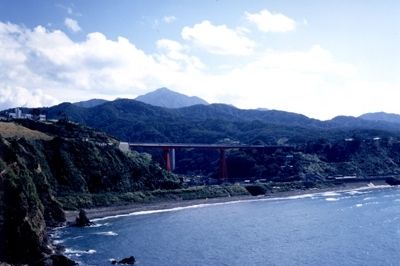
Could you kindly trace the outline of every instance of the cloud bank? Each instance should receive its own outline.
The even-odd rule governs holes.
[[[255,42],[249,38],[224,25],[215,25],[208,21],[182,28],[182,40],[159,39],[156,43],[156,52],[146,53],[129,40],[123,37],[113,40],[98,32],[88,33],[83,41],[73,41],[65,32],[58,30],[49,30],[42,26],[30,28],[10,23],[0,23],[0,109],[18,106],[47,106],[64,101],[77,101],[92,98],[114,99],[118,97],[126,97],[133,98],[140,94],[165,86],[185,94],[200,96],[210,102],[225,102],[244,108],[252,108],[263,107],[297,112],[319,118],[331,118],[339,112],[354,115],[373,110],[379,110],[381,102],[385,101],[388,112],[398,112],[395,85],[368,81],[359,78],[357,66],[336,60],[331,53],[317,44],[302,51],[259,49],[255,51]],[[239,64],[229,64],[218,71],[213,71],[217,66],[208,64],[206,58],[202,58],[194,52],[200,48],[219,57],[227,55],[246,56]],[[380,102],[377,101],[376,88],[380,88]]]
[[[252,53],[255,46],[255,42],[249,39],[238,32],[234,30],[229,28],[225,25],[214,25],[209,21],[206,20],[202,22],[191,27],[185,26],[182,31],[181,35],[183,39],[191,42],[197,46],[209,52],[214,54],[227,55],[248,55]]]

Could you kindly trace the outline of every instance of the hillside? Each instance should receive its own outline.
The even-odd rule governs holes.
[[[189,96],[179,93],[173,91],[166,88],[161,88],[154,91],[137,97],[135,100],[143,102],[151,105],[169,108],[178,108],[195,105],[201,104],[202,105],[207,105],[208,103],[204,100],[196,96]]]
[[[102,104],[106,102],[107,102],[107,100],[101,99],[89,99],[91,100],[77,102],[73,103],[75,105],[80,107],[89,108]]]
[[[300,149],[301,154],[297,157],[300,163],[290,171],[282,170],[282,154],[270,155],[266,154],[260,157],[258,155],[239,152],[228,152],[229,167],[234,167],[229,171],[239,178],[243,178],[251,176],[272,178],[276,177],[285,178],[289,176],[299,176],[310,171],[303,167],[310,161],[301,159],[305,153],[307,158],[318,158],[318,169],[326,169],[320,165],[331,165],[325,170],[317,171],[320,176],[347,174],[352,172],[367,175],[382,173],[389,174],[387,166],[377,167],[375,172],[367,169],[359,160],[360,156],[353,157],[339,168],[325,153],[334,154],[341,154],[335,147],[348,147],[346,140],[356,139],[364,143],[374,146],[373,139],[390,140],[390,143],[396,143],[400,135],[400,125],[381,121],[367,121],[360,118],[340,116],[328,121],[321,121],[298,114],[274,110],[244,110],[222,104],[198,105],[174,109],[158,107],[127,99],[120,99],[90,108],[83,108],[67,103],[40,110],[50,118],[58,118],[69,119],[103,131],[123,141],[138,142],[206,143],[232,142],[245,144],[260,143],[272,145],[294,145]],[[218,151],[200,151],[178,150],[176,159],[177,173],[211,176],[215,176],[218,168]],[[162,152],[156,149],[143,151],[151,153],[156,161],[163,165]],[[318,150],[313,143],[325,143],[323,150]],[[372,150],[361,144],[362,150],[367,153]],[[242,165],[243,170],[235,169],[234,165]],[[380,157],[387,158],[384,152]],[[356,152],[350,149],[349,154]]]
[[[52,137],[42,132],[35,130],[30,129],[20,125],[13,123],[4,122],[0,122],[0,136],[1,136],[5,138],[24,138],[32,140],[50,140],[53,138]]]
[[[380,121],[367,121],[360,118],[350,117],[337,117],[328,121],[319,121],[299,114],[274,110],[244,110],[222,104],[198,105],[174,109],[158,107],[127,99],[120,99],[90,108],[82,108],[69,103],[65,103],[40,110],[50,118],[66,118],[103,131],[124,141],[141,142],[178,142],[215,143],[225,139],[229,139],[243,143],[252,143],[257,140],[269,144],[275,144],[284,142],[290,144],[297,144],[316,139],[342,139],[350,137],[354,134],[367,135],[371,137],[378,136],[390,136],[397,135],[400,131],[400,124],[391,123]]]
[[[250,144],[256,141],[261,141],[267,144],[300,144],[310,140],[323,139],[341,139],[348,138],[355,134],[360,134],[372,138],[376,136],[381,137],[397,136],[400,131],[400,124],[391,122],[367,120],[361,118],[340,116],[328,121],[323,121],[312,119],[300,114],[274,110],[245,110],[222,104],[197,105],[180,108],[164,108],[143,103],[135,100],[125,99],[119,99],[89,108],[85,108],[69,103],[64,103],[52,107],[35,109],[35,112],[46,114],[49,119],[67,119],[105,132],[123,141],[142,142],[178,142],[215,143],[228,139]],[[23,112],[30,112],[29,109],[24,108]],[[1,113],[6,114],[7,110]]]
[[[400,115],[396,114],[381,112],[378,112],[374,113],[367,113],[360,116],[358,117],[365,120],[374,121],[379,121],[393,123],[400,123]]]
[[[126,154],[119,150],[113,138],[78,125],[63,121],[53,124],[19,120],[24,125],[17,125],[11,122],[2,128],[19,128],[15,135],[10,134],[6,137],[0,137],[0,261],[4,261],[14,264],[23,264],[37,262],[45,258],[52,250],[48,247],[46,227],[55,226],[65,221],[63,209],[67,207],[85,207],[133,201],[139,201],[145,199],[143,192],[158,189],[180,188],[180,180],[173,175],[166,172],[148,156],[137,153]],[[36,132],[35,136],[52,136],[44,138],[39,137],[31,138],[25,138],[24,134],[30,137],[32,132]],[[106,194],[111,192],[116,194],[110,195]]]

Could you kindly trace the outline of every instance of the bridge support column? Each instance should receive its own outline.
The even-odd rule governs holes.
[[[165,166],[165,168],[169,173],[172,169],[171,164],[171,158],[170,153],[171,149],[167,147],[166,146],[163,150],[163,154]]]
[[[175,154],[175,150],[173,147],[171,150],[171,155],[170,153],[171,159],[171,169],[174,170],[175,170],[176,165]]]
[[[226,150],[222,148],[218,151],[220,151],[220,155],[219,166],[220,167],[219,172],[219,179],[222,180],[226,180],[228,177],[226,162],[225,151]]]

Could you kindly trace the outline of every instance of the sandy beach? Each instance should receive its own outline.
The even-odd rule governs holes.
[[[166,201],[146,203],[134,203],[126,205],[120,205],[86,209],[85,210],[89,219],[95,219],[109,217],[109,216],[124,215],[137,212],[146,211],[163,210],[181,207],[185,207],[202,204],[208,204],[223,203],[237,201],[256,200],[256,199],[285,197],[296,196],[334,191],[350,190],[378,186],[387,185],[384,181],[380,180],[379,181],[346,183],[324,188],[313,188],[306,190],[294,190],[282,192],[275,192],[260,196],[250,196],[226,197],[210,198],[190,200],[182,200]],[[65,211],[67,223],[73,223],[79,211]]]

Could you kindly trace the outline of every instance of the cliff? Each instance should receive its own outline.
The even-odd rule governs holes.
[[[41,128],[40,134],[31,134],[26,138],[22,136],[4,138],[0,136],[0,261],[16,264],[32,264],[42,260],[51,253],[46,232],[47,226],[55,226],[65,222],[65,217],[62,204],[56,198],[77,193],[98,194],[110,191],[117,192],[127,192],[180,187],[180,182],[175,176],[165,172],[160,166],[152,161],[150,157],[136,153],[126,154],[119,150],[115,144],[114,139],[103,134],[96,135],[88,129],[68,122],[62,122],[58,124],[47,125],[38,123],[34,126]],[[60,129],[68,127],[67,132],[57,132],[55,128]],[[28,132],[32,133],[32,129],[23,128]],[[91,132],[90,137],[85,133]]]

